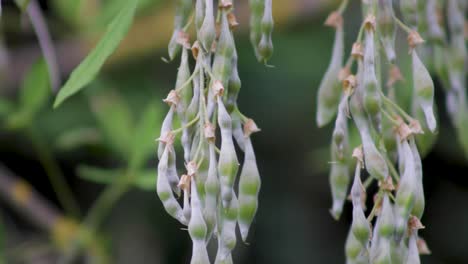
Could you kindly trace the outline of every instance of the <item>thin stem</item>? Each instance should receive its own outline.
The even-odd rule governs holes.
[[[55,193],[60,203],[64,209],[67,213],[69,215],[75,218],[79,218],[80,214],[80,210],[77,202],[75,199],[70,187],[66,181],[64,176],[60,168],[53,157],[48,145],[44,143],[34,128],[28,128],[28,135],[35,150],[38,156],[38,158],[45,170],[48,178]]]
[[[391,121],[394,125],[398,126],[399,124],[399,122],[390,115],[385,109],[381,109],[382,113],[384,113],[385,117]]]
[[[348,5],[349,1],[347,0],[343,0],[340,5],[337,11],[338,13],[342,14],[346,9]]]
[[[60,74],[57,57],[55,51],[52,39],[48,30],[44,17],[42,13],[39,5],[36,0],[31,0],[27,8],[27,13],[31,22],[33,28],[36,34],[41,49],[48,66],[52,89],[55,92],[57,92],[61,83]]]
[[[200,115],[198,113],[197,115],[194,119],[177,129],[171,131],[171,133],[175,135],[181,132],[185,129],[193,125],[200,119]]]
[[[241,112],[240,111],[237,106],[236,106],[234,110],[234,112],[238,114],[240,116],[241,120],[241,121],[245,123],[249,118],[246,116]]]
[[[398,182],[400,177],[399,176],[398,172],[397,172],[395,167],[394,167],[392,162],[390,160],[387,155],[384,155],[386,161],[390,170],[390,172],[395,181]]]
[[[395,14],[393,14],[393,18],[397,23],[399,26],[400,27],[407,33],[411,33],[413,30],[398,18],[397,18]]]
[[[382,200],[382,192],[379,192],[376,199],[373,207],[370,214],[369,215],[367,219],[368,222],[371,222],[375,216],[377,212],[377,209]]]
[[[383,102],[392,107],[404,117],[407,121],[411,121],[413,118],[408,114],[401,108],[397,104],[387,97],[385,95],[380,89],[379,91],[381,95],[384,100],[385,101]]]
[[[180,86],[175,89],[176,93],[177,92],[183,89],[189,85],[193,79],[196,74],[198,73],[199,69],[199,65],[197,64],[194,70],[194,71],[190,77]]]
[[[367,189],[373,181],[375,179],[372,177],[368,177],[363,184],[364,188]]]

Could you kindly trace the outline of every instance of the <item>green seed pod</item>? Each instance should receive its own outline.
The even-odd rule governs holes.
[[[253,47],[256,55],[260,61],[260,57],[258,49],[258,45],[260,42],[262,34],[261,29],[262,25],[262,19],[264,15],[265,4],[265,0],[249,0],[250,10],[250,40]]]
[[[223,258],[221,250],[222,248],[222,242],[219,238],[218,241],[218,250],[216,255],[215,264],[233,264],[232,256],[230,252],[226,257],[225,255]]]
[[[156,187],[158,196],[162,202],[164,207],[168,214],[176,219],[183,224],[187,226],[188,222],[184,215],[180,206],[173,194],[167,178],[168,163],[169,149],[170,148],[166,147],[163,152],[160,159],[158,166],[158,170],[157,185]]]
[[[374,253],[373,251],[371,254],[375,254],[371,259],[371,263],[376,264],[391,264],[395,262],[392,262],[392,261],[390,249],[390,240],[385,239],[381,239],[383,240],[380,240]]]
[[[221,145],[218,164],[218,171],[220,179],[221,187],[221,195],[224,208],[229,204],[232,198],[233,188],[239,165],[233,142],[232,135],[232,121],[223,104],[223,103],[219,96],[217,100],[218,106],[218,122],[221,132]]]
[[[172,131],[172,127],[174,112],[174,107],[170,107],[170,108],[164,120],[163,121],[161,128],[160,137],[164,137],[166,135],[171,131]],[[158,158],[160,159],[166,146],[165,142],[159,141],[158,148]]]
[[[175,89],[176,89],[182,86],[189,79],[191,75],[190,70],[188,56],[188,49],[183,49],[182,53],[180,67],[179,65]],[[183,116],[189,105],[193,94],[192,90],[193,92],[191,82],[178,92],[180,99],[179,103],[177,105],[177,110],[179,115]],[[181,117],[181,119],[185,119],[185,117]]]
[[[360,177],[360,168],[361,164],[358,162],[356,166],[356,169],[353,184],[351,190],[351,195],[353,206],[353,218],[352,222],[351,229],[356,239],[364,246],[366,246],[369,240],[369,237],[371,232],[370,225],[365,216],[362,206],[362,196],[364,195],[364,191],[362,183]]]
[[[418,24],[418,15],[417,4],[418,0],[407,0],[403,1],[400,1],[400,9],[404,19],[411,27],[416,28]]]
[[[363,89],[363,96],[364,108],[372,121],[374,127],[377,131],[381,131],[381,112],[382,104],[379,91],[380,89],[375,71],[375,54],[374,37],[374,33],[373,29],[366,29],[365,41],[364,54],[363,73],[362,77],[363,83],[362,85]]]
[[[222,11],[221,19],[221,23],[220,36],[217,45],[216,53],[214,58],[213,67],[213,76],[214,80],[220,81],[225,88],[229,88],[229,80],[232,74],[232,59],[234,54],[235,46],[233,37],[231,32],[229,28],[229,23],[227,17],[226,11]]]
[[[438,138],[438,134],[434,133],[425,133],[423,134],[419,134],[415,135],[416,140],[420,155],[420,156],[425,157],[433,148]],[[423,131],[430,131],[426,124],[424,112],[422,110],[416,102],[413,102],[412,107],[412,116],[419,121],[420,124]],[[437,114],[437,106],[434,102],[434,113],[436,116],[436,120],[438,119]]]
[[[406,241],[397,242],[394,240],[392,240],[391,243],[391,256],[394,264],[395,263],[405,263],[404,261],[406,260],[408,249],[406,243]]]
[[[194,119],[195,119],[197,114],[200,100],[200,94],[201,92],[199,78],[195,75],[193,83],[193,96],[190,103],[187,108],[185,114],[187,122],[189,122]],[[192,143],[192,138],[196,129],[192,126],[184,129],[181,137],[181,142],[184,152],[184,159],[187,164],[190,160],[190,155]]]
[[[245,138],[242,126],[241,118],[239,114],[235,111],[234,110],[231,114],[233,136],[237,144],[242,151],[245,151]]]
[[[167,177],[170,185],[172,189],[177,196],[180,196],[181,192],[181,191],[178,185],[180,180],[177,172],[176,163],[176,155],[175,150],[173,146],[167,146],[168,149],[169,147],[168,160]]]
[[[261,32],[262,32],[260,41],[258,47],[259,61],[265,63],[270,59],[273,53],[272,33],[274,24],[272,13],[272,0],[265,0],[265,7],[263,17],[261,23]]]
[[[334,117],[337,110],[341,95],[341,84],[338,78],[338,75],[342,67],[344,47],[344,35],[342,27],[337,27],[336,30],[335,39],[331,61],[318,89],[316,122],[319,127],[322,127],[329,123]]]
[[[205,51],[210,52],[214,39],[215,41],[216,33],[215,22],[213,6],[213,0],[205,0],[205,15],[202,26],[201,27],[198,33],[198,38],[202,45],[205,50]]]
[[[333,217],[337,220],[339,219],[343,209],[343,207],[347,194],[348,187],[350,179],[348,163],[349,150],[348,133],[348,129],[346,116],[347,106],[347,97],[343,97],[340,104],[337,118],[335,124],[331,146],[332,160],[329,179],[332,192],[333,204],[330,211]]]
[[[206,247],[205,238],[207,234],[207,226],[203,218],[201,201],[196,188],[197,184],[193,176],[192,178],[191,183],[191,203],[192,215],[188,227],[189,233],[192,240],[193,246],[193,250],[192,255],[191,264],[206,264],[210,263]]]
[[[382,207],[380,216],[378,218],[378,231],[379,235],[386,238],[390,238],[393,234],[394,230],[394,223],[393,208],[390,202],[390,200],[387,194],[384,194],[383,200],[382,203]]]
[[[412,72],[413,76],[414,96],[413,100],[417,101],[421,107],[425,115],[425,119],[428,126],[431,132],[434,132],[436,128],[436,121],[433,110],[434,96],[434,85],[431,77],[428,71],[423,64],[419,58],[415,50],[412,50]]]
[[[260,190],[261,182],[260,175],[257,166],[255,155],[250,137],[245,138],[245,151],[244,162],[240,176],[239,183],[239,206],[238,219],[241,236],[244,242],[248,239],[247,238],[250,226],[255,216],[258,206],[258,195]]]
[[[407,229],[407,222],[415,202],[416,180],[414,158],[410,146],[406,140],[398,144],[401,150],[400,163],[404,160],[404,170],[402,175],[400,179],[399,185],[396,196],[395,206],[395,227],[396,237],[397,241],[400,241],[404,235]]]
[[[371,176],[378,180],[384,180],[388,174],[388,167],[385,160],[382,155],[377,149],[371,136],[369,130],[369,126],[366,119],[357,109],[361,109],[359,107],[355,107],[357,99],[353,98],[351,101],[351,112],[355,123],[359,131],[361,137],[361,141],[363,146],[365,167]]]
[[[204,214],[207,226],[207,234],[206,241],[209,241],[216,226],[216,221],[218,206],[218,197],[220,190],[220,185],[218,177],[217,168],[217,162],[216,157],[215,148],[214,144],[210,144],[209,148],[210,156],[208,175],[207,179],[205,183],[205,193],[206,191]]]
[[[379,0],[379,6],[377,18],[380,40],[384,49],[384,51],[388,61],[394,65],[396,59],[395,48],[396,25],[395,25],[393,5],[392,0]]]
[[[410,264],[420,264],[420,259],[417,245],[418,235],[417,237],[417,232],[413,231],[409,238],[408,245],[408,250],[407,257],[405,263]]]
[[[221,227],[219,240],[221,240],[219,251],[219,261],[226,261],[229,257],[232,251],[235,247],[237,242],[236,235],[236,226],[238,215],[238,201],[234,191],[231,191],[231,200],[227,207],[220,207],[220,223],[218,223]]]
[[[241,82],[238,71],[238,57],[236,49],[234,43],[234,50],[232,58],[232,70],[231,75],[228,82],[228,89],[224,99],[228,112],[231,114],[235,107],[236,107],[238,95],[241,87]]]
[[[415,202],[411,212],[411,214],[415,216],[419,219],[421,219],[424,211],[425,205],[425,199],[423,185],[423,178],[422,163],[420,155],[417,147],[414,138],[411,138],[409,142],[413,157],[414,161],[415,169],[416,180],[415,193]]]
[[[347,260],[347,263],[356,263],[356,261],[365,249],[365,248],[360,241],[356,239],[352,230],[349,230],[345,245],[345,252]]]
[[[177,55],[180,52],[181,46],[177,41],[179,37],[179,34],[187,22],[192,8],[192,0],[176,0],[176,12],[174,20],[174,30],[170,41],[168,47],[168,51],[170,60],[173,60]]]

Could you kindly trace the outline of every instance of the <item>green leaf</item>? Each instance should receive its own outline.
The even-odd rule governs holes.
[[[98,130],[94,128],[90,127],[85,127],[66,131],[57,138],[55,145],[59,150],[64,151],[70,151],[85,145],[95,145],[101,142],[101,136]]]
[[[40,59],[39,61],[32,65],[23,82],[19,97],[19,103],[20,111],[24,111],[33,114],[37,113],[46,103],[51,91],[47,64],[44,59]]]
[[[16,5],[22,10],[20,11],[25,11],[30,1],[31,0],[15,0]]]
[[[7,122],[7,126],[12,129],[16,129],[24,127],[30,124],[33,120],[35,116],[44,106],[46,104],[50,94],[50,84],[47,65],[45,61],[42,59],[33,64],[27,73],[22,85],[20,92],[18,109],[13,114],[9,115]],[[10,106],[4,106],[8,108]]]
[[[9,115],[10,114],[14,111],[15,105],[9,100],[4,98],[0,98],[0,117],[4,117]]]
[[[137,169],[144,164],[153,153],[155,153],[156,149],[155,139],[158,132],[157,130],[161,122],[161,118],[160,113],[155,105],[150,103],[140,119],[138,124],[133,134],[133,139],[131,152],[130,156],[129,167],[132,169]]]
[[[79,165],[77,172],[79,177],[92,182],[102,184],[110,184],[116,181],[120,177],[124,177],[126,170],[124,169],[109,169],[101,168],[85,165]],[[146,169],[144,170],[140,170],[136,173],[138,174],[133,183],[134,186],[142,190],[149,191],[154,191],[155,189],[157,174],[154,170],[150,170]]]
[[[103,134],[103,138],[106,140],[107,144],[125,160],[129,159],[133,135],[132,136],[134,124],[131,112],[126,102],[115,91],[107,90],[104,92],[91,97],[92,110],[96,118],[99,127]]]
[[[119,13],[108,26],[105,34],[94,49],[80,64],[72,73],[69,79],[61,89],[54,103],[54,108],[58,106],[69,97],[76,93],[92,81],[96,76],[107,59],[116,49],[130,28],[134,17],[138,0],[127,1]]]

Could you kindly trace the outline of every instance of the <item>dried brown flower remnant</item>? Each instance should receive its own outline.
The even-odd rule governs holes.
[[[333,27],[335,28],[342,27],[343,23],[343,19],[340,13],[335,11],[335,12],[330,13],[326,20],[324,24],[327,26]]]

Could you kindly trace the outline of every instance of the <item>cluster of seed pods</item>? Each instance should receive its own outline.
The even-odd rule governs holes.
[[[426,1],[412,0],[400,1],[400,9],[407,24],[399,19],[395,14],[392,0],[362,0],[363,20],[357,37],[351,49],[349,57],[345,58],[344,46],[343,13],[349,1],[344,0],[339,8],[330,14],[325,23],[336,30],[332,59],[319,88],[318,94],[317,125],[324,126],[336,119],[332,137],[330,181],[333,201],[331,213],[335,219],[340,219],[346,199],[351,200],[353,209],[351,225],[345,247],[347,263],[420,263],[420,254],[430,253],[423,239],[419,236],[418,231],[424,227],[420,220],[423,216],[425,201],[422,181],[423,177],[419,137],[435,133],[437,126],[434,110],[434,85],[428,70],[421,59],[424,40],[412,24],[416,23],[416,14],[408,11],[409,5]],[[403,81],[404,89],[412,89],[411,106],[411,115],[406,111],[397,96],[396,83]],[[395,52],[395,36],[400,28],[407,37],[407,45],[409,52]],[[410,71],[402,73],[397,66],[402,55],[412,63]],[[375,190],[371,204],[367,197],[367,190]],[[352,179],[351,168],[356,168]]]
[[[171,61],[181,52],[181,61],[178,71],[175,89],[171,90],[164,101],[169,105],[169,110],[163,122],[159,139],[158,154],[159,162],[156,189],[159,197],[167,213],[188,227],[188,231],[193,243],[191,263],[196,264],[211,263],[207,246],[214,238],[219,246],[213,263],[232,263],[232,251],[237,243],[236,229],[238,225],[242,240],[246,242],[251,224],[257,211],[259,193],[261,182],[251,138],[251,134],[260,131],[254,121],[241,113],[237,105],[237,99],[241,84],[237,68],[237,54],[234,37],[234,29],[239,25],[234,14],[234,2],[226,0],[215,3],[211,0],[178,0],[177,5],[174,32],[169,47],[169,57]],[[273,26],[271,11],[271,0],[255,1],[258,6],[251,12],[257,15],[262,14],[263,19],[251,21],[252,31],[260,30],[261,39],[255,45],[260,60],[265,63],[272,53],[271,38],[271,30]],[[185,166],[184,174],[180,176],[176,160],[177,144],[179,137]],[[191,44],[188,29],[192,23],[195,27],[196,40]],[[239,163],[238,153],[243,159],[242,167]],[[189,64],[192,60],[196,62],[192,70]],[[180,124],[180,128],[174,129],[175,124]]]

